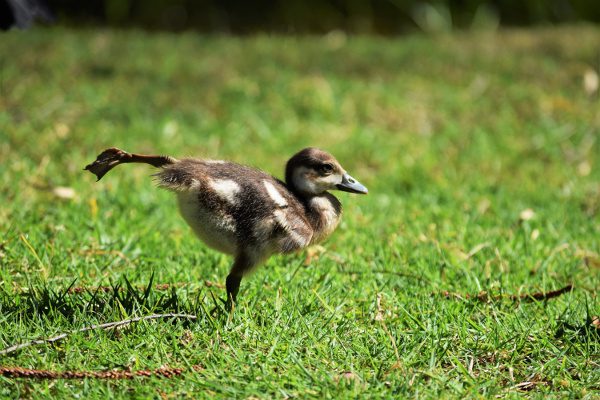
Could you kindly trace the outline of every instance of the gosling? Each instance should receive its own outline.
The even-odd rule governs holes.
[[[261,170],[227,161],[190,158],[178,159],[168,156],[157,156],[128,153],[117,148],[109,148],[98,155],[96,160],[84,168],[96,175],[99,180],[114,167],[123,163],[145,163],[161,169],[154,175],[158,186],[176,192],[180,213],[198,237],[211,248],[234,256],[234,263],[226,280],[227,302],[229,306],[235,303],[242,278],[273,254],[296,252],[310,245],[322,242],[335,230],[340,220],[342,208],[340,202],[328,191],[339,190],[353,193],[368,194],[367,188],[350,176],[332,155],[316,148],[305,148],[291,157],[285,167],[285,183]]]

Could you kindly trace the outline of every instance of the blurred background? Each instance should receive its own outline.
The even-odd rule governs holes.
[[[180,356],[204,368],[197,379],[180,379],[169,389],[163,380],[132,380],[114,387],[115,396],[99,381],[53,386],[40,379],[31,389],[0,384],[0,399],[40,392],[48,398],[132,396],[127,385],[138,386],[136,397],[153,398],[161,391],[187,390],[171,397],[189,397],[195,387],[230,390],[209,397],[361,397],[512,397],[539,381],[539,396],[585,398],[598,391],[600,343],[587,330],[600,305],[600,0],[446,1],[382,0],[259,0],[255,1],[127,0],[0,0],[0,91],[0,346],[149,312],[194,312],[212,309],[232,260],[199,244],[178,214],[173,194],[152,187],[150,167],[120,167],[100,182],[82,169],[103,149],[113,146],[136,152],[225,159],[256,166],[280,178],[288,157],[307,145],[328,150],[371,191],[367,197],[338,194],[346,215],[330,241],[303,254],[274,258],[243,283],[242,302],[230,330],[206,319],[192,327],[193,337],[183,345],[184,325],[151,323],[142,329],[73,340],[42,352],[36,347],[10,358],[12,364],[43,369],[103,370],[183,365]],[[168,297],[157,291],[147,300],[131,301],[94,289],[121,281],[132,287],[149,287],[151,282],[177,287]],[[511,300],[529,293],[553,291],[573,283],[576,290],[555,300],[518,305]],[[71,285],[90,289],[88,298],[69,296]],[[352,385],[337,378],[355,372]],[[150,346],[148,338],[158,338],[165,346]]]
[[[600,6],[597,0],[442,0],[434,1],[404,0],[262,0],[248,1],[226,0],[91,0],[87,1],[69,0],[0,0],[1,26],[6,29],[12,26],[26,27],[36,20],[48,23],[55,22],[72,26],[134,27],[142,29],[174,31],[193,30],[201,32],[228,33],[234,34],[277,33],[317,34],[340,30],[351,33],[393,35],[415,31],[438,32],[457,28],[461,29],[481,27],[545,25],[585,21],[600,22]]]

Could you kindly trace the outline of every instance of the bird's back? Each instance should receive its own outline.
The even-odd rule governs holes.
[[[177,193],[179,205],[182,215],[198,236],[211,247],[230,254],[238,254],[242,252],[255,253],[256,258],[264,258],[275,252],[290,252],[306,246],[310,241],[313,233],[306,217],[304,205],[291,193],[283,182],[260,170],[231,162],[193,159],[182,159],[175,163],[167,165],[155,175],[159,186],[169,189]]]

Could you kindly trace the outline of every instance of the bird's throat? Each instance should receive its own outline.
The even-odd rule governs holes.
[[[342,210],[341,209],[341,205],[337,198],[329,193],[325,192],[324,194],[317,196],[313,196],[307,199],[306,200],[308,218],[314,232],[312,241],[310,242],[313,244],[321,242],[329,236],[336,228],[340,220]]]

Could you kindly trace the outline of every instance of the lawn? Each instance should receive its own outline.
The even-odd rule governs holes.
[[[591,322],[600,312],[600,98],[592,83],[600,67],[600,28],[583,26],[494,32],[459,32],[444,36],[414,35],[396,38],[348,37],[336,32],[324,37],[232,37],[143,33],[136,31],[41,29],[0,35],[0,348],[108,322],[160,313],[192,313],[197,319],[166,318],[136,322],[120,328],[76,333],[56,342],[34,345],[0,356],[0,367],[97,373],[180,368],[181,376],[124,379],[31,379],[0,376],[0,397],[65,397],[318,398],[556,397],[598,398],[600,391],[600,329]],[[262,168],[281,178],[287,157],[309,144],[332,152],[350,173],[370,189],[368,197],[338,193],[344,208],[343,222],[328,242],[295,255],[274,257],[243,282],[234,314],[222,311],[223,283],[232,260],[201,245],[179,215],[173,195],[154,186],[148,165],[122,165],[99,182],[82,168],[104,148],[115,146],[134,152],[230,159]],[[542,296],[571,284],[573,289],[551,299]]]

